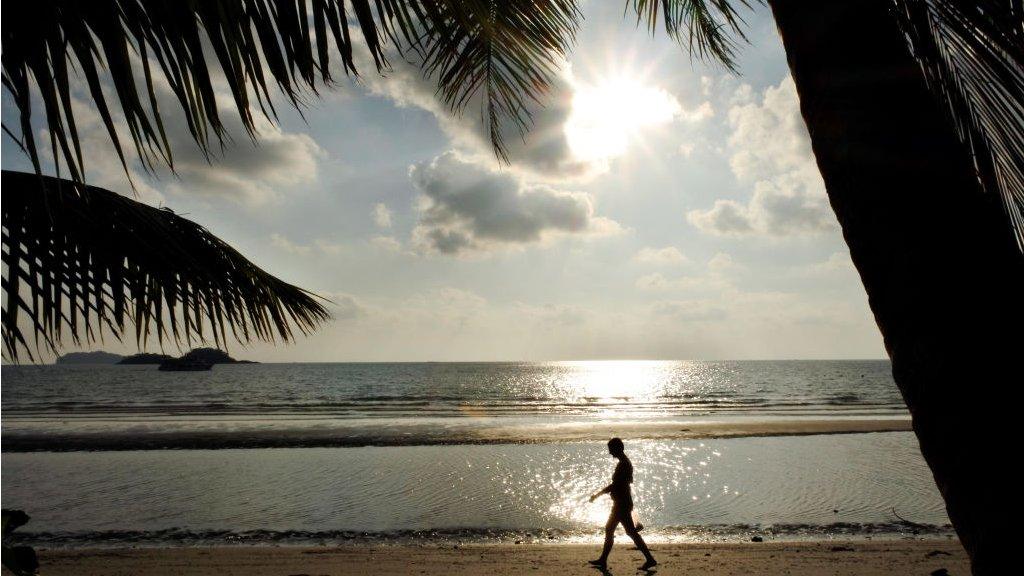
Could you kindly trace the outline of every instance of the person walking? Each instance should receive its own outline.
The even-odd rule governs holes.
[[[607,560],[613,546],[615,533],[618,524],[622,524],[625,531],[645,557],[646,561],[639,569],[648,570],[656,566],[657,562],[639,533],[639,529],[634,523],[632,514],[633,506],[631,487],[633,480],[633,465],[625,454],[623,440],[613,437],[607,444],[609,452],[618,462],[614,471],[611,484],[589,497],[591,503],[604,494],[609,494],[613,503],[612,509],[605,527],[605,539],[601,557],[588,563],[602,569],[607,567]]]

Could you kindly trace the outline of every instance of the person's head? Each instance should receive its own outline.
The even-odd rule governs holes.
[[[609,453],[614,457],[619,458],[624,454],[624,444],[621,439],[616,437],[609,440],[607,444]]]

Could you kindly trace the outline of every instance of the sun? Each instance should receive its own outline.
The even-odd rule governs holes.
[[[573,154],[578,158],[589,161],[604,160],[623,155],[632,143],[639,139],[647,128],[670,122],[683,111],[677,99],[665,90],[649,84],[639,77],[622,74],[604,78],[592,84],[577,84],[572,103],[572,109],[565,128],[566,137]]]

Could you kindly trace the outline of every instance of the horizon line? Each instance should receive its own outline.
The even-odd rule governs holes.
[[[882,361],[892,361],[887,357],[835,357],[829,358],[803,357],[787,357],[785,358],[574,358],[552,359],[493,359],[471,360],[334,360],[261,360],[249,358],[238,359],[261,364],[482,364],[541,363],[602,362],[802,362]],[[15,362],[3,361],[3,367],[56,365],[56,358],[47,362]],[[91,351],[89,352],[71,352],[56,357],[58,358],[70,354],[97,352],[104,351]],[[129,357],[135,354],[125,354],[109,353],[125,357]],[[106,365],[102,363],[84,364],[80,365]]]

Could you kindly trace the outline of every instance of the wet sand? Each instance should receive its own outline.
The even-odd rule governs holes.
[[[385,575],[414,574],[432,576],[485,574],[489,576],[532,574],[540,576],[589,575],[600,574],[585,563],[599,553],[595,545],[520,545],[504,544],[451,547],[406,546],[340,547],[248,547],[54,550],[40,552],[42,575],[123,576],[142,574],[158,576],[243,576],[340,576],[370,574]],[[945,568],[952,576],[969,574],[968,559],[957,541],[899,540],[893,541],[684,544],[659,545],[652,547],[660,563],[655,572],[663,576],[678,574],[712,574],[716,576],[762,574],[864,576],[889,574],[928,575]],[[612,554],[607,574],[634,574],[643,557],[621,542]]]

